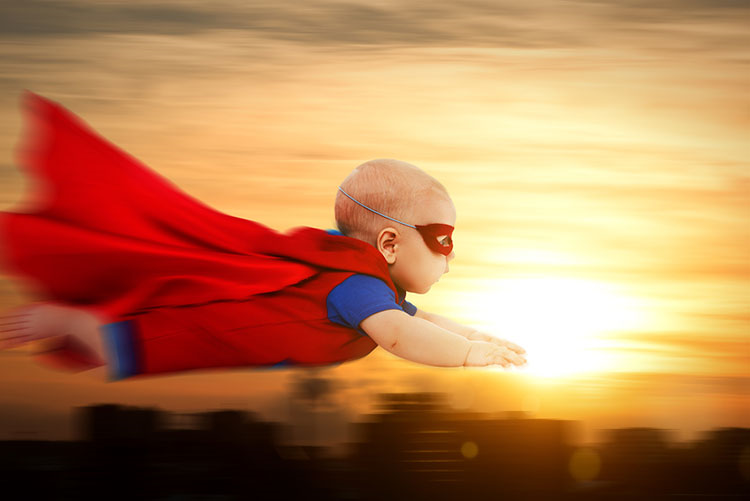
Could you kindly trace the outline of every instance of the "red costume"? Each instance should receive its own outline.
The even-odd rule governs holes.
[[[29,92],[24,101],[32,127],[21,153],[21,162],[41,183],[28,211],[3,213],[0,222],[6,260],[12,271],[32,280],[46,298],[91,309],[113,321],[110,342],[123,342],[132,348],[134,369],[129,374],[147,374],[209,367],[273,365],[280,363],[311,365],[334,363],[362,357],[377,345],[368,337],[328,321],[325,302],[328,292],[353,273],[369,274],[382,280],[395,292],[397,304],[405,295],[392,284],[385,260],[375,248],[363,242],[311,228],[302,228],[284,235],[254,222],[223,214],[182,193],[175,186],[95,134],[61,106]],[[62,350],[57,354],[73,363],[74,351]],[[127,333],[115,327],[127,320]]]

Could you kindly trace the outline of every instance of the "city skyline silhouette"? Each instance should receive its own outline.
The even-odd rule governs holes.
[[[99,491],[114,483],[122,487],[116,497],[136,496],[143,499],[165,499],[171,495],[222,496],[227,499],[243,499],[247,496],[305,496],[311,499],[453,499],[459,495],[496,495],[508,499],[664,499],[688,495],[707,496],[719,500],[750,493],[750,428],[708,429],[702,438],[688,443],[674,442],[667,430],[652,428],[628,428],[609,430],[604,441],[596,446],[576,444],[572,434],[572,421],[530,418],[523,412],[508,413],[502,417],[482,413],[455,411],[446,404],[445,395],[436,393],[381,393],[379,411],[354,424],[354,438],[342,453],[333,454],[328,447],[284,436],[287,423],[265,422],[252,413],[239,410],[218,410],[190,413],[173,413],[161,409],[105,404],[76,408],[77,441],[62,442],[18,440],[0,442],[4,481],[18,485],[39,475],[47,480],[33,488],[39,494],[70,496]]]

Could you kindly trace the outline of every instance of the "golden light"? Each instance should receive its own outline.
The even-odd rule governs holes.
[[[539,377],[557,377],[575,374],[619,369],[611,351],[606,350],[611,340],[604,339],[604,334],[636,328],[643,324],[643,315],[634,299],[617,290],[613,284],[591,280],[565,277],[535,276],[531,275],[502,279],[492,282],[485,282],[478,295],[471,295],[463,305],[484,330],[492,334],[519,344],[526,349],[528,365],[520,370]]]

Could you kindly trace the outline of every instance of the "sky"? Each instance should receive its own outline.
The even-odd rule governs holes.
[[[683,440],[712,427],[750,425],[750,128],[748,3],[740,0],[572,1],[348,1],[254,2],[248,1],[4,1],[0,34],[0,210],[14,210],[31,189],[13,155],[24,128],[19,106],[24,88],[60,102],[108,139],[195,197],[220,210],[283,230],[298,226],[334,227],[332,205],[338,184],[356,165],[373,158],[398,158],[418,165],[445,184],[457,207],[456,256],[447,275],[427,294],[408,297],[420,308],[446,315],[520,344],[528,350],[529,368],[516,370],[421,367],[378,349],[366,358],[314,373],[333,381],[329,422],[351,420],[372,409],[378,391],[442,391],[456,408],[494,412],[522,410],[539,417],[580,420],[587,431],[608,427],[647,426],[670,428]],[[184,374],[110,384],[99,370],[69,376],[36,365],[25,348],[0,353],[0,436],[71,437],[70,407],[108,401],[186,411],[213,408],[247,408],[271,419],[292,419],[305,409],[293,397],[294,384],[308,371],[248,369]],[[26,284],[5,274],[0,280],[0,305],[4,311],[32,299]]]

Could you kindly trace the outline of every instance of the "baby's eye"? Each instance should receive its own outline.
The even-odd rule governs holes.
[[[452,240],[450,236],[447,235],[438,237],[438,241],[441,246],[448,247],[452,244]]]

